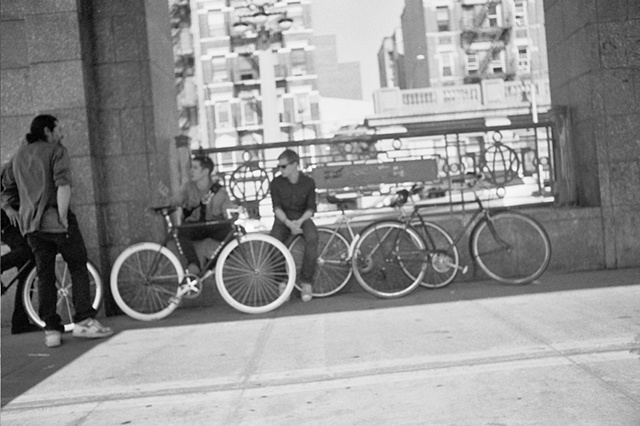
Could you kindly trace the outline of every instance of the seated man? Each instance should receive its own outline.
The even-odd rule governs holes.
[[[200,156],[193,159],[190,171],[190,181],[181,187],[177,196],[173,198],[172,203],[183,208],[185,219],[183,225],[190,225],[178,228],[178,239],[188,263],[188,271],[194,275],[200,272],[201,266],[194,245],[194,240],[200,240],[211,238],[218,241],[222,241],[232,229],[231,224],[225,223],[210,225],[196,225],[200,222],[220,220],[226,220],[226,209],[234,207],[227,192],[218,182],[214,182],[211,175],[214,168],[213,162],[209,157]]]
[[[315,180],[299,171],[299,155],[292,150],[287,149],[278,156],[278,164],[281,174],[272,181],[270,188],[275,218],[271,234],[277,239],[284,242],[292,235],[302,234],[305,241],[303,260],[300,270],[300,280],[301,296],[304,303],[312,300],[312,284],[316,268],[318,244],[318,232],[314,223],[311,219],[316,210]]]

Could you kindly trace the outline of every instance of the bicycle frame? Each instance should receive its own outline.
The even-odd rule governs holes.
[[[246,233],[243,227],[235,222],[233,222],[232,230],[228,233],[223,241],[219,244],[214,252],[208,259],[199,274],[194,276],[185,267],[185,277],[187,278],[184,283],[180,285],[177,294],[174,296],[178,299],[190,292],[198,294],[201,290],[199,287],[201,283],[215,274],[215,267],[219,256],[222,251],[233,239],[237,239],[239,243],[242,243],[242,238]],[[160,247],[166,247],[171,240],[176,244],[179,254],[184,258],[184,252],[182,247],[178,238],[179,227],[174,225],[168,208],[160,211],[164,218],[167,229],[166,235],[164,240]],[[208,222],[197,223],[198,226],[225,223],[225,221],[212,221]],[[159,250],[152,264],[155,269],[156,266],[161,257]]]
[[[14,284],[20,279],[22,274],[27,270],[27,268],[31,269],[35,266],[35,262],[30,258],[21,268],[19,268],[14,277],[10,280],[9,284],[5,285],[3,281],[1,284],[1,295],[4,295],[8,291],[10,287]],[[26,280],[26,276],[23,278]]]

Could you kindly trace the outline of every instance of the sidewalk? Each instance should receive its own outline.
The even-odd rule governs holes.
[[[44,345],[42,333],[12,336],[8,327],[2,328],[2,425],[123,425],[391,425],[639,425],[640,416],[640,268],[544,276],[539,282],[523,287],[509,287],[493,282],[456,283],[439,290],[418,289],[406,298],[385,301],[356,291],[304,304],[296,298],[273,313],[255,316],[240,313],[218,301],[214,307],[179,309],[167,319],[147,324],[122,316],[104,319],[117,333],[107,340],[79,341],[66,334],[62,348],[49,349]]]

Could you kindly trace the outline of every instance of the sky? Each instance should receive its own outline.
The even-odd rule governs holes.
[[[362,81],[363,97],[365,101],[372,102],[372,92],[380,87],[377,57],[383,38],[392,35],[395,29],[400,26],[400,18],[404,5],[404,0],[312,0],[312,23],[315,35],[336,35],[339,62],[360,62]]]

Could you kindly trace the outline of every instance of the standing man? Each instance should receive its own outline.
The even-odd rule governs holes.
[[[270,189],[275,217],[271,235],[277,239],[283,242],[291,235],[302,234],[305,241],[305,247],[301,269],[300,278],[301,296],[304,303],[312,300],[312,284],[316,268],[318,244],[318,232],[315,224],[311,219],[317,209],[315,187],[315,181],[299,171],[299,157],[297,153],[287,148],[278,158],[278,165],[281,175],[275,178],[270,185]]]
[[[56,309],[57,297],[55,270],[55,260],[57,253],[61,254],[71,273],[73,300],[75,310],[73,336],[85,338],[101,338],[114,334],[111,329],[102,325],[94,318],[97,313],[92,304],[87,264],[87,251],[75,215],[69,210],[71,195],[71,178],[70,161],[67,150],[61,143],[63,134],[56,118],[50,115],[39,115],[32,120],[30,132],[26,137],[28,144],[21,147],[12,161],[12,166],[4,177],[3,203],[18,194],[20,202],[18,214],[9,216],[12,223],[17,224],[25,237],[35,256],[39,282],[39,315],[45,323],[45,342],[48,347],[61,346],[64,328]]]
[[[200,272],[201,267],[194,244],[194,240],[202,240],[206,238],[211,238],[217,241],[223,241],[232,229],[231,223],[227,222],[216,224],[205,224],[206,221],[226,220],[226,209],[235,207],[227,192],[218,182],[214,182],[212,178],[214,163],[208,156],[198,156],[193,159],[190,171],[190,180],[181,187],[176,197],[172,200],[172,204],[182,207],[184,212],[184,225],[178,228],[178,239],[188,263],[188,271],[195,276]]]

